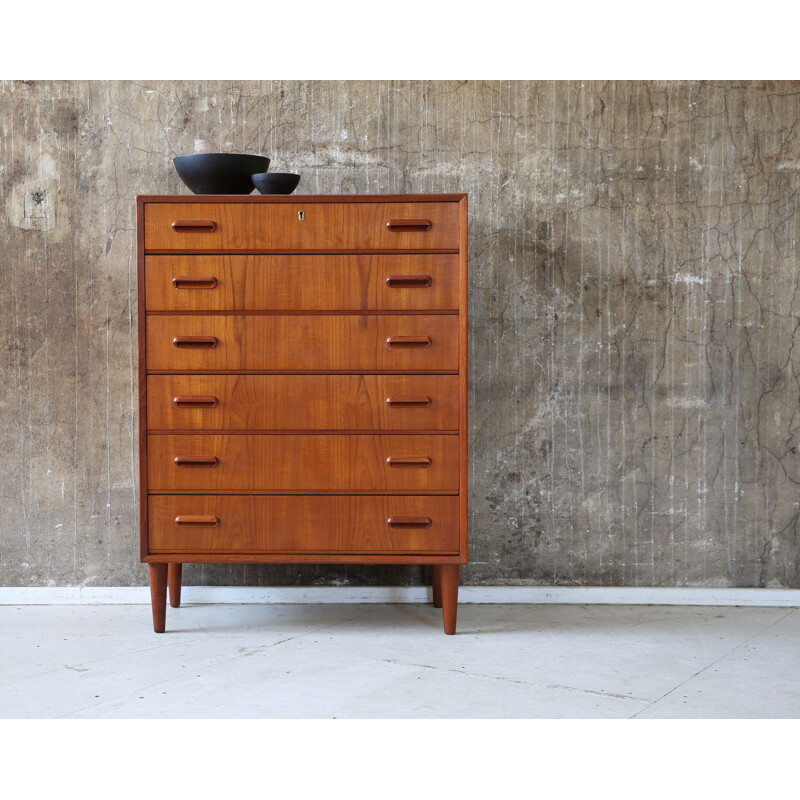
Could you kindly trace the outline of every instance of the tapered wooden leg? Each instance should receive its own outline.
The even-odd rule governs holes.
[[[436,608],[442,608],[441,582],[441,577],[439,569],[440,569],[439,565],[432,565],[432,583],[433,605]]]
[[[167,563],[151,563],[149,566],[151,598],[154,632],[160,633],[165,631],[166,611],[167,579]]]
[[[170,605],[174,608],[180,607],[181,595],[182,563],[168,563],[168,579],[169,599]]]
[[[459,565],[455,564],[439,564],[440,586],[443,614],[444,632],[451,635],[455,634],[456,626],[459,574]]]

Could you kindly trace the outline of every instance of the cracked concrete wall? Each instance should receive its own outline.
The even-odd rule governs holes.
[[[180,82],[5,82],[0,85],[0,374],[0,582],[6,585],[136,585],[146,582],[137,542],[136,374],[134,196],[138,193],[185,193],[170,160],[183,152],[228,150],[272,156],[272,168],[303,173],[298,193],[470,192],[471,383],[471,560],[462,582],[578,585],[798,587],[800,346],[795,350],[800,312],[796,243],[800,173],[800,83],[760,82]],[[425,576],[422,568],[224,565],[186,568],[187,584],[416,583]]]

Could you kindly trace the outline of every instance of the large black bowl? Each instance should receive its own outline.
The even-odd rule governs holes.
[[[300,180],[301,175],[290,173],[274,173],[262,172],[251,176],[252,182],[261,194],[291,194],[297,186]]]
[[[177,172],[185,184],[196,194],[249,194],[254,187],[250,176],[254,173],[267,171],[271,159],[263,156],[223,153],[201,153],[175,157],[173,161]]]

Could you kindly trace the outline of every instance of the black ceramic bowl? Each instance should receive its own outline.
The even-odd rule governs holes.
[[[252,182],[261,194],[291,194],[297,186],[301,176],[298,174],[286,173],[272,173],[263,172],[251,175]]]
[[[250,176],[255,172],[268,170],[270,158],[254,155],[222,153],[201,153],[179,156],[173,159],[175,168],[184,183],[196,194],[248,194],[252,192],[253,186]]]

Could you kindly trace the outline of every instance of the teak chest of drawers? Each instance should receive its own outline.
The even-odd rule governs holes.
[[[395,196],[137,196],[141,559],[149,565],[154,629],[165,631],[167,586],[172,607],[180,604],[181,565],[185,562],[431,564],[434,604],[443,609],[445,633],[455,633],[459,565],[467,563],[467,197],[463,194]]]

